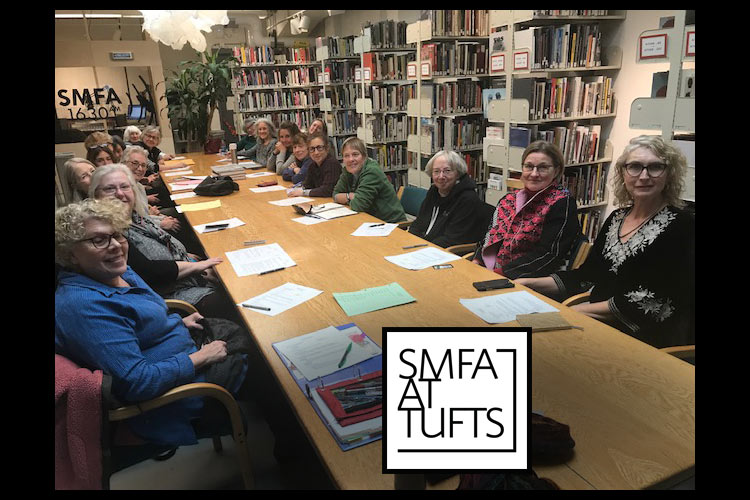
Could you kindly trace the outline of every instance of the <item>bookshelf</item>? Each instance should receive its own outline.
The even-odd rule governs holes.
[[[509,180],[519,178],[521,174],[521,157],[527,143],[540,139],[559,145],[565,159],[564,183],[577,200],[580,220],[585,233],[593,240],[603,220],[603,210],[607,205],[608,195],[606,181],[613,148],[608,138],[617,109],[617,102],[612,89],[622,61],[622,49],[609,42],[618,26],[625,18],[625,11],[585,11],[491,10],[489,14],[490,34],[490,75],[497,86],[504,84],[504,96],[486,102],[487,132],[483,145],[488,172],[488,180],[485,201],[494,205],[507,193]]]
[[[462,11],[432,10],[428,19],[418,21],[407,26],[407,42],[416,44],[416,59],[406,77],[415,82],[415,95],[407,101],[407,115],[411,121],[407,141],[407,147],[412,156],[408,177],[409,184],[427,189],[431,186],[431,179],[425,172],[426,163],[433,154],[441,149],[454,150],[466,160],[469,172],[477,184],[479,196],[483,197],[487,179],[487,170],[484,164],[483,138],[485,134],[485,122],[482,109],[482,90],[486,88],[490,74],[488,58],[489,10]]]
[[[271,120],[277,128],[282,121],[293,121],[301,128],[307,128],[316,115],[314,111],[320,108],[319,63],[315,62],[314,52],[307,48],[280,48],[274,49],[268,45],[249,47],[243,45],[233,47],[233,54],[241,63],[232,68],[232,86],[235,100],[237,123],[237,129],[242,131],[242,121],[248,117],[256,118],[265,117]]]
[[[356,110],[357,87],[356,89],[355,71],[360,64],[360,58],[354,51],[354,36],[341,37],[316,38],[316,55],[322,69],[321,78],[322,87],[320,105],[320,110],[325,113],[325,119],[328,125],[330,139],[335,156],[341,161],[341,146],[347,138],[355,135],[359,121]]]
[[[675,11],[674,27],[664,29],[644,31],[639,38],[639,45],[636,49],[637,64],[668,63],[669,67],[666,93],[666,97],[644,97],[635,99],[631,105],[629,121],[630,129],[659,130],[664,140],[673,141],[676,146],[685,152],[689,160],[688,170],[685,179],[685,188],[682,194],[684,200],[695,203],[695,166],[694,162],[695,122],[695,53],[694,48],[695,24],[686,25],[686,11]],[[666,45],[663,57],[648,57],[642,57],[640,41],[646,39],[663,41]],[[680,134],[686,134],[689,140],[681,140]]]
[[[361,36],[355,39],[355,50],[361,57],[360,71],[357,73],[359,85],[355,111],[361,115],[360,125],[357,129],[357,136],[365,142],[369,156],[377,161],[393,184],[396,189],[407,183],[406,174],[411,158],[406,146],[409,127],[406,106],[408,99],[414,95],[415,85],[406,78],[407,65],[415,59],[416,49],[406,43],[406,22],[397,22],[389,20],[363,27]]]

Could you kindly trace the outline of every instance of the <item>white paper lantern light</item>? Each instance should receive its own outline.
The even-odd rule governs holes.
[[[219,24],[224,26],[230,22],[226,10],[140,10],[144,17],[142,30],[148,33],[155,41],[163,43],[177,50],[181,50],[185,43],[189,43],[195,50],[202,52],[206,50],[206,40],[203,32],[211,32],[211,27]]]

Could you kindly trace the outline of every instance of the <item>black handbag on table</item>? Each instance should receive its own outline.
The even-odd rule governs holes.
[[[197,194],[203,196],[221,196],[228,195],[235,191],[239,191],[239,185],[228,176],[218,176],[214,177],[208,176],[198,185],[192,190]]]

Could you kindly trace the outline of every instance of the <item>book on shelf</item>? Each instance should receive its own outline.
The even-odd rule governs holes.
[[[580,207],[604,202],[607,172],[607,166],[599,164],[574,167],[570,167],[565,169],[563,177],[563,186],[570,192],[572,197],[576,199],[576,203]]]
[[[565,77],[545,79],[520,79],[515,83],[513,98],[522,98],[529,100],[529,120],[540,120],[581,117],[612,114],[617,105],[611,77],[599,75],[587,77]]]
[[[534,10],[534,16],[548,16],[552,17],[565,16],[575,16],[579,17],[584,16],[608,16],[608,10]]]
[[[422,45],[421,57],[422,61],[430,61],[432,68],[432,75],[437,76],[444,76],[483,75],[487,73],[488,57],[486,44],[479,42],[469,42],[451,41],[429,43]]]
[[[514,48],[519,49],[525,48],[529,49],[530,70],[559,69],[582,67],[590,68],[602,65],[602,34],[598,23],[592,24],[565,24],[561,26],[538,26],[516,31],[514,35]]]
[[[532,141],[531,136],[531,129],[524,127],[517,127],[511,126],[509,130],[508,140],[509,146],[521,148],[525,149]]]
[[[445,36],[487,36],[489,31],[489,10],[432,10],[427,14],[431,22],[432,35],[436,37]]]
[[[495,99],[504,100],[506,97],[506,88],[492,88],[482,89],[482,106],[485,119],[488,117],[487,112],[488,114],[489,104],[491,100],[497,100]]]
[[[509,49],[508,30],[504,29],[490,33],[489,38],[489,49],[491,53],[505,52]]]
[[[397,21],[388,20],[378,22],[373,24],[367,23],[364,28],[365,35],[370,37],[371,48],[376,49],[398,48],[406,46],[406,35],[407,23],[404,21]]]

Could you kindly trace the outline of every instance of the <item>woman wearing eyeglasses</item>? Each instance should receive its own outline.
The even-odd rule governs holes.
[[[159,226],[159,222],[148,215],[147,203],[130,170],[121,163],[98,168],[92,177],[89,194],[92,199],[117,199],[126,205],[131,215],[132,221],[127,234],[128,242],[138,250],[154,266],[160,266],[160,261],[175,261],[179,272],[175,279],[160,287],[148,282],[162,297],[181,300],[191,303],[209,316],[222,317],[232,320],[236,318],[236,311],[218,283],[212,267],[223,260],[219,258],[201,260],[200,256],[189,253],[182,241],[171,235]],[[141,275],[147,275],[142,269],[135,269]]]
[[[544,276],[560,269],[581,232],[577,217],[575,199],[560,184],[563,176],[564,158],[555,144],[542,141],[537,141],[530,144],[522,153],[522,175],[523,189],[506,194],[498,203],[489,228],[474,257],[474,262],[511,279],[533,276]]]
[[[176,314],[169,314],[165,303],[129,265],[129,244],[124,234],[131,222],[125,207],[115,200],[87,200],[60,208],[55,215],[55,261],[63,267],[55,295],[55,351],[85,368],[102,370],[112,377],[112,393],[123,402],[130,405],[153,398],[177,386],[192,382],[216,382],[237,395],[246,377],[246,368],[230,370],[222,377],[212,366],[225,362],[245,364],[243,360],[228,352],[226,342],[219,340],[196,346],[188,329],[203,330],[201,314],[195,313],[183,318]],[[201,398],[188,398],[129,420],[127,425],[136,435],[149,442],[172,445],[189,445],[198,442],[190,420],[205,416],[211,405],[204,405]]]
[[[523,279],[518,282],[545,294],[561,293],[567,297],[591,289],[590,301],[572,307],[584,314],[605,322],[655,347],[694,344],[694,332],[690,327],[694,306],[694,256],[695,240],[693,216],[680,208],[685,204],[680,199],[687,160],[679,150],[658,136],[640,136],[631,140],[614,166],[613,181],[615,200],[620,207],[607,218],[586,261],[579,269],[556,273],[544,278]]]
[[[87,153],[87,160],[96,165],[97,167],[114,163],[114,155],[108,144],[97,144],[88,148]]]
[[[308,144],[308,150],[312,162],[308,168],[306,177],[301,188],[294,188],[287,191],[289,197],[301,196],[328,197],[332,194],[334,187],[341,173],[341,165],[336,159],[329,155],[330,147],[328,136],[320,132],[316,132],[310,136]]]

